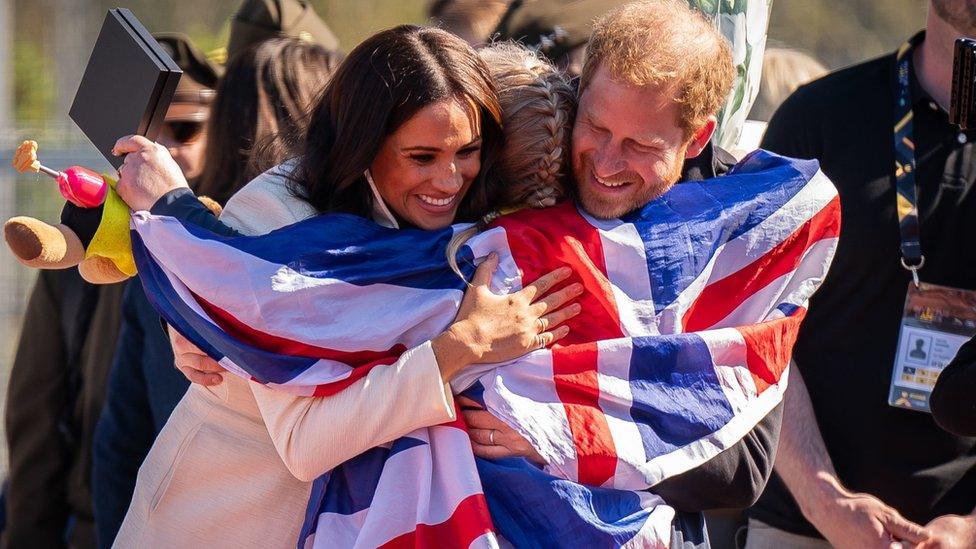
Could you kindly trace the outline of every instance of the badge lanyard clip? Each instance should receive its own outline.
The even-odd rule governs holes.
[[[913,280],[914,285],[918,290],[920,287],[920,280],[918,272],[925,264],[925,257],[921,255],[921,259],[919,263],[915,265],[911,265],[907,263],[904,257],[901,258],[901,264],[904,268],[910,272]]]

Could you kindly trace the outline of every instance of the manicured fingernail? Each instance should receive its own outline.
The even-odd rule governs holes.
[[[577,314],[582,311],[582,307],[579,303],[575,303],[570,306],[570,310],[572,314]]]
[[[575,283],[572,287],[572,290],[571,290],[573,294],[578,295],[582,293],[584,288],[583,289],[583,285],[579,283]]]
[[[559,275],[562,276],[567,276],[572,273],[572,270],[568,267],[561,267],[558,271]]]

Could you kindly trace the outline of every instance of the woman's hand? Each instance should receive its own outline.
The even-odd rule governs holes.
[[[523,457],[536,464],[543,467],[547,465],[545,460],[526,438],[521,435],[504,422],[494,416],[475,401],[459,395],[457,402],[461,407],[461,412],[465,420],[475,456],[488,459],[496,459],[514,457]]]
[[[442,334],[432,341],[432,347],[444,380],[448,381],[469,364],[501,362],[519,357],[531,351],[546,347],[569,334],[569,328],[561,324],[580,313],[581,307],[578,303],[567,304],[583,292],[582,284],[575,283],[549,294],[557,284],[570,276],[572,272],[567,266],[544,275],[518,292],[507,295],[495,295],[488,286],[498,263],[498,255],[493,253],[476,271],[471,286],[465,294],[454,323]]]
[[[206,386],[219,385],[222,381],[221,373],[226,370],[192,343],[168,325],[168,332],[175,359],[175,365],[186,378],[193,383]]]
[[[112,151],[115,156],[125,155],[124,163],[119,170],[119,179],[116,189],[121,198],[134,210],[149,210],[165,193],[178,188],[189,186],[179,166],[165,147],[140,136],[126,136],[117,141]]]

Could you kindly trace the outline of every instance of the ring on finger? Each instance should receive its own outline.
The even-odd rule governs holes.
[[[547,322],[545,318],[541,317],[537,319],[538,329],[538,333],[542,333],[546,331],[548,322]]]
[[[495,429],[491,429],[489,433],[489,445],[495,445],[494,438],[495,433],[496,431]]]

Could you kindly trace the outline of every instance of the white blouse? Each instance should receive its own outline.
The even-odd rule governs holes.
[[[403,354],[395,364],[371,370],[369,374],[338,393],[327,397],[301,397],[274,390],[254,382],[249,384],[274,445],[289,471],[300,480],[309,481],[366,450],[400,437],[415,429],[454,420],[454,401],[449,385],[443,382],[429,341]],[[262,234],[316,215],[314,208],[296,195],[295,186],[287,179],[284,170],[291,168],[287,162],[255,178],[229,200],[220,219],[245,234],[254,235]],[[387,213],[378,211],[374,216],[379,223],[388,226],[396,221],[386,219]]]

